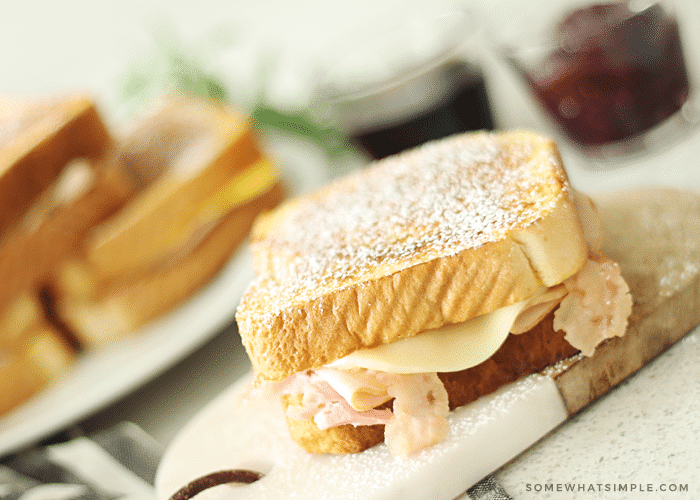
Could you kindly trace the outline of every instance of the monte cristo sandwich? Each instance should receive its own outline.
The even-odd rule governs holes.
[[[451,137],[381,160],[314,193],[287,202],[258,219],[251,238],[255,275],[235,315],[258,382],[277,382],[292,438],[311,453],[353,453],[385,441],[394,455],[406,456],[441,441],[448,433],[447,413],[527,374],[534,373],[573,355],[590,356],[606,338],[624,335],[633,300],[616,264],[601,253],[602,230],[593,202],[572,190],[553,141],[527,131],[476,133]]]
[[[286,193],[277,164],[260,146],[251,117],[229,104],[178,93],[163,99],[151,112],[136,119],[127,134],[117,133],[105,124],[93,99],[80,93],[57,96],[20,98],[0,95],[0,417],[53,383],[69,380],[86,365],[73,363],[101,349],[108,348],[130,336],[142,334],[167,314],[184,307],[228,265],[247,236],[257,214],[278,205]]]

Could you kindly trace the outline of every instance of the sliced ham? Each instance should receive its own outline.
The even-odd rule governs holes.
[[[541,321],[548,314],[557,307],[568,292],[563,284],[551,287],[531,298],[517,317],[510,329],[510,333],[515,334],[521,334],[530,330]]]
[[[319,429],[325,429],[336,426],[348,424],[355,425],[368,425],[385,424],[392,416],[390,410],[381,410],[371,409],[362,411],[354,408],[347,401],[330,383],[313,371],[308,371],[292,375],[294,379],[284,392],[289,393],[302,393],[302,406],[290,406],[287,411],[287,417],[299,420],[306,420],[312,417]],[[362,391],[362,380],[357,380],[357,391]]]
[[[446,417],[449,413],[448,396],[443,384],[435,373],[430,373],[403,375],[382,373],[378,376],[388,381],[388,393],[395,398],[393,405],[393,417],[387,423],[385,427],[385,442],[393,455],[405,457],[444,440],[449,430],[449,425]]]
[[[447,392],[436,374],[395,374],[365,370],[348,370],[329,368],[321,368],[318,373],[311,370],[293,375],[293,379],[288,382],[285,393],[302,393],[302,405],[287,407],[287,417],[302,420],[312,418],[320,430],[340,425],[385,425],[385,442],[395,456],[405,456],[444,440],[449,428],[446,417],[449,412]],[[370,394],[370,399],[376,399],[378,387],[383,387],[383,395],[380,399],[387,401],[393,399],[393,410],[381,409],[357,410],[347,401],[355,399],[360,407],[368,406],[363,395]],[[331,383],[341,381],[337,390]],[[346,397],[341,396],[341,392],[346,393]]]
[[[563,282],[568,292],[554,315],[554,330],[562,330],[566,333],[565,338],[572,346],[578,349],[586,356],[590,356],[594,353],[596,346],[606,339],[616,336],[622,336],[626,331],[629,317],[632,307],[632,299],[627,285],[620,273],[618,264],[604,257],[594,260],[590,258],[579,272]]]

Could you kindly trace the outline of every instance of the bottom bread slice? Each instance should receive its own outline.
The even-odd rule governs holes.
[[[336,426],[321,431],[312,418],[305,420],[298,420],[287,417],[287,423],[293,440],[299,444],[302,448],[311,453],[329,453],[336,454],[357,453],[372,447],[384,441],[384,425],[372,425],[354,426],[349,424]],[[283,405],[285,409],[290,406],[301,406],[302,394],[290,394],[283,396]]]
[[[444,385],[448,394],[450,410],[472,402],[482,396],[492,393],[499,388],[524,376],[540,372],[547,367],[575,355],[578,351],[567,342],[562,331],[554,331],[553,324],[554,313],[550,313],[541,322],[528,332],[518,335],[509,335],[504,343],[494,355],[483,363],[462,371],[438,374]],[[343,425],[323,430],[319,429],[312,419],[298,420],[287,418],[291,436],[302,448],[311,453],[330,453],[339,454],[360,452],[384,441],[384,425],[363,426]],[[301,406],[301,394],[293,394],[283,397],[283,407]]]
[[[64,374],[68,369],[75,359],[76,353],[63,336],[50,325],[42,323],[32,327],[24,334],[25,338],[20,348],[14,349],[0,349],[0,415],[4,414],[25,401]]]

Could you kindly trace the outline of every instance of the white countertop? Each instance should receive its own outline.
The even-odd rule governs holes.
[[[696,330],[611,392],[583,410],[497,473],[496,478],[514,499],[568,499],[647,498],[696,498],[700,493],[700,436],[698,432],[700,409],[700,333]],[[565,488],[575,487],[573,493]]]
[[[0,66],[6,76],[0,82],[0,93],[43,93],[82,89],[96,94],[111,120],[123,120],[124,109],[119,107],[121,82],[130,68],[150,67],[159,72],[155,34],[173,29],[189,53],[195,54],[207,69],[229,83],[230,91],[244,106],[251,102],[259,82],[259,55],[277,56],[267,88],[270,98],[282,106],[296,106],[310,98],[311,81],[332,57],[334,47],[323,40],[348,40],[337,34],[360,24],[365,16],[371,16],[371,26],[398,11],[398,1],[370,2],[349,6],[348,2],[308,0],[296,2],[265,0],[258,2],[203,0],[199,3],[161,0],[129,0],[108,4],[79,0],[41,1],[14,2],[0,17]],[[700,334],[696,331],[605,397],[590,406],[498,472],[496,477],[515,500],[553,498],[700,498],[700,362]],[[166,447],[180,428],[208,402],[248,371],[250,366],[233,326],[229,325],[199,350],[131,394],[80,424],[88,432],[125,420],[134,421]],[[621,168],[591,167],[572,151],[563,151],[573,185],[585,191],[605,191],[624,186],[653,183],[700,191],[700,129],[696,129],[664,151]],[[538,126],[537,117],[528,108],[527,97],[496,60],[483,61],[492,87],[495,110],[502,126]],[[691,68],[696,82],[700,46],[700,19],[697,2],[676,0],[695,65]],[[515,22],[523,3],[502,0],[480,6],[487,26]],[[629,491],[634,486],[688,485],[688,491],[668,494]],[[588,492],[544,491],[546,485],[584,485]],[[626,485],[628,492],[604,491],[615,485]],[[421,2],[408,3],[417,9]],[[434,7],[450,2],[434,2]]]

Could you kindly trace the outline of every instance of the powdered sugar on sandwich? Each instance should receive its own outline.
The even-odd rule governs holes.
[[[448,433],[447,415],[449,411],[447,394],[436,372],[422,373],[393,373],[369,369],[341,359],[329,366],[296,374],[291,377],[284,391],[289,394],[298,393],[303,395],[301,406],[289,406],[287,412],[288,418],[303,420],[313,418],[320,430],[341,425],[385,425],[384,435],[386,443],[393,455],[406,456],[442,441]],[[567,341],[587,356],[593,355],[596,346],[608,338],[624,335],[632,305],[629,289],[621,275],[617,264],[603,255],[600,249],[600,223],[590,219],[598,217],[586,196],[578,194],[581,217],[587,219],[589,223],[584,225],[590,250],[588,260],[582,269],[559,285],[547,288],[521,305],[521,310],[508,332],[515,334],[524,334],[555,309],[554,329],[566,332]],[[392,409],[376,407],[393,400]],[[470,367],[466,364],[459,369],[465,369]]]

